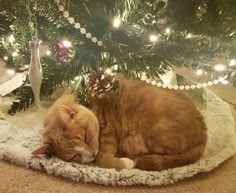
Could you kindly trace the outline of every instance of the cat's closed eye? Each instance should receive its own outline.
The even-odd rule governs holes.
[[[77,153],[74,155],[74,156],[67,160],[68,161],[72,161],[81,163],[82,162],[82,158],[81,154]]]

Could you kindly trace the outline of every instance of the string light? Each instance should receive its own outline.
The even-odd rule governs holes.
[[[113,68],[116,72],[118,69],[118,65],[117,64],[113,66]]]
[[[105,71],[106,74],[111,74],[112,72],[113,71],[109,68],[108,67]]]
[[[70,48],[72,46],[71,42],[67,40],[63,40],[62,43],[65,48]]]
[[[221,81],[223,83],[225,79],[223,78],[225,77],[221,77],[218,79],[220,83]]]
[[[4,56],[3,58],[6,62],[8,60],[8,56]]]
[[[236,65],[236,60],[235,59],[231,59],[229,65],[229,66],[233,66]]]
[[[192,34],[191,33],[187,33],[189,34],[185,37],[188,39],[192,38]]]
[[[18,55],[19,54],[15,51],[12,52],[12,57],[17,57]]]
[[[167,32],[165,33],[169,35],[171,32],[170,28],[166,28],[165,32]]]
[[[11,35],[8,37],[8,41],[11,43],[15,42],[15,39],[13,35]]]
[[[73,79],[75,80],[79,80],[79,76],[78,76]]]
[[[224,71],[225,70],[225,66],[222,64],[218,64],[214,66],[214,69],[217,71]]]
[[[51,51],[49,50],[47,50],[46,53],[46,55],[49,55],[47,56],[51,55]]]
[[[121,23],[122,23],[120,18],[114,18],[113,23],[113,27],[118,28],[120,27]]]
[[[8,69],[7,72],[9,75],[14,75],[15,73],[15,71],[10,69]]]
[[[203,70],[202,69],[198,69],[196,72],[197,75],[202,75],[203,74]]]
[[[151,34],[149,38],[151,42],[156,42],[158,40],[158,36],[153,34],[152,35]]]
[[[230,82],[228,80],[224,80],[222,83],[224,84],[228,84]]]

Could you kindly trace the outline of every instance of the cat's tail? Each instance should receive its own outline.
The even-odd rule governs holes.
[[[190,164],[196,162],[202,155],[204,151],[205,147],[205,145],[199,145],[184,152],[179,154],[169,155],[151,154],[141,155],[135,158],[135,168],[141,169],[142,170],[155,171],[159,171],[164,170],[170,168],[178,167]]]

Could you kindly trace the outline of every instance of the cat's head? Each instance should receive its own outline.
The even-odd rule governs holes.
[[[98,143],[99,127],[97,119],[95,115],[91,111],[84,107],[77,104],[75,104],[70,106],[60,105],[56,108],[56,113],[52,116],[47,117],[45,124],[45,131],[43,135],[44,143],[41,147],[33,152],[33,154],[41,154],[54,155],[66,161],[71,161],[81,163],[88,163],[94,160],[98,152]]]

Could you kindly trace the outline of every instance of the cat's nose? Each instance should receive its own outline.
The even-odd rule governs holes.
[[[94,157],[96,156],[96,153],[94,151],[91,156]]]

